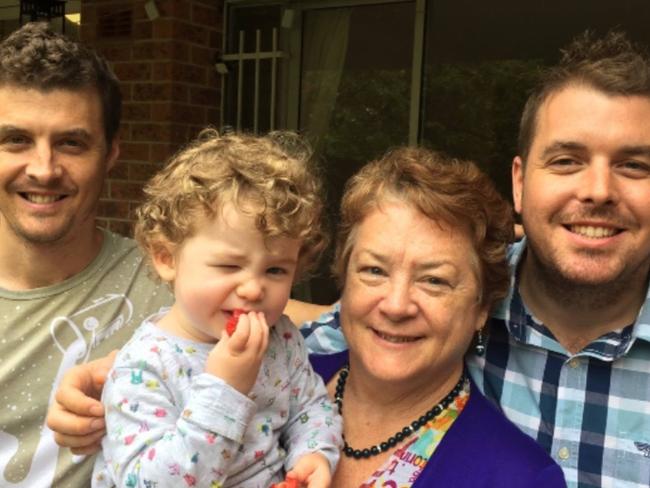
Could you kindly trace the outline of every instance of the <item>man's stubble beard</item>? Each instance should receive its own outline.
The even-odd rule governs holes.
[[[574,274],[570,275],[558,265],[558,259],[552,255],[547,259],[540,258],[545,254],[537,251],[536,247],[529,240],[526,251],[526,259],[530,259],[530,268],[533,272],[530,279],[534,279],[543,290],[545,294],[562,307],[573,307],[577,309],[585,309],[594,310],[605,309],[620,298],[630,293],[632,287],[637,287],[638,283],[634,279],[636,272],[624,269],[617,275],[608,280],[597,281],[581,279]],[[650,265],[650,255],[640,266],[645,267],[646,279],[645,283],[648,284],[648,269]]]

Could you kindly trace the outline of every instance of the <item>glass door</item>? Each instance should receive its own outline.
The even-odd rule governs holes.
[[[309,139],[322,163],[328,192],[330,219],[335,225],[338,207],[344,185],[348,178],[367,162],[382,155],[388,147],[408,144],[411,99],[415,1],[305,10],[302,19],[302,47],[300,68],[299,131]],[[328,266],[332,259],[330,255],[325,257],[320,274],[311,281],[311,299],[316,302],[330,302],[337,297]]]

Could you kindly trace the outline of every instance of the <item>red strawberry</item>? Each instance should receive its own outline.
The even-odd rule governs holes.
[[[227,322],[225,326],[226,333],[230,336],[235,332],[239,317],[247,312],[241,309],[234,309],[231,316]]]
[[[296,479],[287,477],[285,480],[285,488],[299,488],[299,481]]]
[[[272,484],[270,488],[299,488],[300,484],[298,480],[292,477],[286,477],[284,481],[276,484]]]

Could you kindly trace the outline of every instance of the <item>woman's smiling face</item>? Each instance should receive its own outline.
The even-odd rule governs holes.
[[[485,324],[487,310],[480,304],[481,291],[476,252],[470,239],[464,229],[454,228],[441,221],[433,221],[411,206],[392,198],[384,202],[366,216],[355,230],[356,236],[351,252],[341,304],[341,322],[349,345],[351,363],[380,381],[412,381],[416,384],[436,378],[440,382],[458,377],[463,365],[463,358],[475,332]]]

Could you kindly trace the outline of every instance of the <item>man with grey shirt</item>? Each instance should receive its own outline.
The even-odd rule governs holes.
[[[122,345],[145,317],[171,302],[167,289],[149,279],[147,269],[133,241],[96,228],[95,217],[103,181],[119,156],[118,132],[121,100],[118,82],[105,61],[94,52],[51,31],[46,24],[27,24],[0,43],[0,388],[4,402],[0,414],[0,486],[41,487],[78,487],[88,484],[93,461],[74,459],[68,449],[58,449],[52,432],[45,424],[47,408],[65,371],[76,364],[105,355]]]

